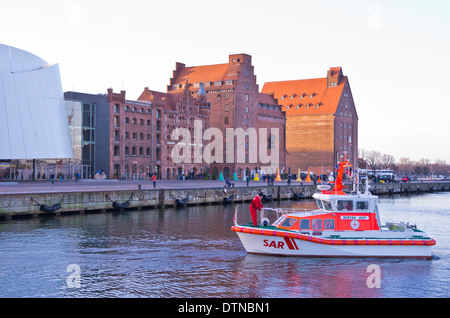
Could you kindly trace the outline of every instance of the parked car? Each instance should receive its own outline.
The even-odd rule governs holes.
[[[409,180],[409,178],[407,176],[403,176],[401,179],[402,182],[408,182]]]
[[[391,175],[379,175],[378,178],[379,181],[389,182],[393,182],[393,176]]]

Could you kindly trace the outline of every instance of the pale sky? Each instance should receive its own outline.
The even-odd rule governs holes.
[[[409,1],[355,0],[318,0],[312,1],[290,0],[235,0],[225,1],[203,0],[137,1],[91,0],[73,1],[55,0],[25,1],[3,1],[0,5],[0,43],[13,46],[30,52],[51,63],[59,63],[64,91],[73,90],[92,94],[103,93],[111,86],[115,92],[127,90],[127,99],[137,99],[145,87],[164,92],[177,62],[181,62],[189,66],[227,63],[229,54],[243,52],[251,54],[260,91],[265,82],[325,77],[329,67],[340,66],[349,79],[359,119],[359,147],[393,155],[397,161],[402,157],[409,157],[413,160],[424,158],[450,161],[450,0]]]

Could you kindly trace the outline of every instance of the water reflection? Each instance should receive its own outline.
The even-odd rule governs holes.
[[[174,209],[79,215],[0,222],[0,297],[247,297],[448,297],[449,239],[445,229],[450,225],[447,217],[443,219],[443,206],[450,206],[450,195],[431,194],[436,199],[419,197],[382,199],[380,207],[383,221],[397,219],[416,222],[439,242],[434,251],[438,257],[431,261],[387,259],[346,259],[278,257],[247,254],[236,234],[229,229],[233,225],[234,205],[224,206],[204,206]],[[78,264],[81,269],[81,288],[67,288],[66,281],[68,274],[66,270],[69,264]],[[381,269],[381,288],[367,288],[367,267],[371,264],[378,264]],[[265,206],[286,206],[309,209],[316,207],[312,200],[294,202],[287,201],[266,203]],[[247,204],[237,204],[239,223],[251,221]]]

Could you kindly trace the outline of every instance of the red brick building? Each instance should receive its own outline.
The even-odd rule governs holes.
[[[161,177],[165,179],[172,179],[181,178],[183,175],[187,177],[196,177],[204,172],[210,166],[202,161],[195,160],[195,155],[194,151],[200,151],[205,147],[203,139],[195,140],[194,138],[195,122],[200,123],[201,130],[206,130],[209,126],[210,110],[210,106],[206,99],[206,94],[201,85],[193,92],[190,91],[192,85],[186,81],[178,91],[166,93],[153,91],[146,87],[138,100],[143,101],[150,102],[161,109],[161,114],[164,125],[160,128],[162,144],[161,151],[161,160],[163,168]],[[172,134],[176,128],[183,128],[188,130],[191,138],[188,152],[189,160],[185,160],[181,162],[176,162],[172,152],[176,143],[172,138]]]
[[[274,144],[265,147],[270,149],[263,149],[259,146],[260,128],[268,128],[268,139],[270,139],[271,128],[277,128],[279,133],[279,154],[277,159],[281,172],[285,167],[286,154],[285,149],[285,139],[284,135],[286,120],[285,114],[273,95],[260,93],[250,54],[231,54],[227,63],[221,64],[188,67],[184,64],[177,63],[167,90],[170,95],[181,94],[188,87],[192,95],[203,85],[206,95],[206,99],[211,108],[209,119],[209,126],[217,128],[223,133],[224,147],[224,158],[211,164],[211,168],[216,170],[216,173],[223,172],[224,176],[233,176],[234,172],[241,180],[244,171],[264,171],[265,173],[276,172],[269,169],[269,164],[261,159],[260,153],[264,151],[268,154],[274,154]],[[235,140],[232,153],[230,146],[225,143],[227,128],[242,128],[246,136],[244,141]],[[257,133],[258,142],[253,138],[252,129]],[[275,133],[271,139],[275,140]],[[226,153],[231,154],[228,158]]]
[[[111,171],[109,173],[110,178],[123,178],[132,179],[148,177],[150,173],[157,173],[159,176],[165,167],[163,155],[164,144],[163,127],[165,127],[164,104],[150,102],[131,100],[125,99],[126,92],[114,93],[112,89],[108,89],[107,99],[109,103],[110,123],[109,127],[110,131],[110,147],[109,166]]]
[[[349,161],[357,165],[358,143],[358,118],[348,78],[344,76],[341,67],[333,67],[328,70],[326,77],[313,79],[272,82],[265,83],[262,92],[274,94],[275,98],[279,100],[286,114],[287,120],[286,129],[287,167],[291,169],[291,172],[296,173],[299,168],[303,171],[309,169],[317,173],[320,168],[322,173],[328,169],[332,172],[336,162],[344,153],[348,154]]]

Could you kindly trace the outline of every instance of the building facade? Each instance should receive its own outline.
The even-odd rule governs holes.
[[[78,163],[83,166],[83,178],[92,178],[97,171],[103,170],[110,179],[132,180],[149,178],[153,174],[165,179],[183,178],[182,176],[196,176],[204,171],[204,163],[194,163],[187,165],[178,165],[173,162],[171,154],[172,148],[175,143],[170,141],[170,136],[175,127],[183,127],[189,130],[193,130],[195,120],[200,120],[203,129],[208,128],[209,107],[204,96],[193,96],[189,93],[175,95],[151,91],[147,87],[138,100],[126,100],[126,92],[115,93],[112,89],[108,89],[106,94],[90,94],[75,92],[68,92],[64,93],[74,151],[73,163]]]
[[[150,102],[130,100],[126,100],[126,92],[115,93],[109,88],[106,95],[101,94],[97,95],[74,92],[68,92],[64,94],[68,110],[70,127],[73,132],[73,140],[75,156],[74,160],[80,160],[82,164],[90,167],[88,178],[98,171],[103,170],[109,179],[139,179],[148,178],[150,174],[155,173],[160,175],[164,164],[161,153],[163,145],[162,127],[164,126],[164,108]],[[77,108],[82,111],[81,120],[74,120],[70,117],[76,118]]]
[[[72,148],[66,116],[59,68],[58,64],[51,65],[36,55],[14,47],[0,44],[0,179],[30,180],[44,177],[48,179],[52,175],[66,171],[65,167],[57,164],[62,160],[73,156]]]
[[[214,159],[210,166],[216,173],[222,172],[225,177],[231,177],[235,173],[238,178],[243,178],[245,170],[248,175],[256,172],[271,173],[276,173],[277,168],[284,172],[286,155],[284,131],[286,122],[285,114],[273,95],[260,93],[255,74],[251,56],[247,54],[230,54],[227,63],[219,64],[188,67],[184,64],[178,62],[166,91],[171,95],[180,94],[188,88],[193,95],[202,84],[206,95],[206,99],[211,108],[209,119],[209,127],[219,129],[222,133],[223,144],[222,148],[223,158],[216,152],[218,147],[212,151]],[[266,140],[270,138],[277,142],[278,152],[275,158],[262,158],[261,154],[275,154],[275,144],[271,143],[270,148]],[[226,142],[227,128],[230,135],[233,130],[238,135],[243,131],[244,138],[235,137],[234,142]],[[267,136],[263,137],[262,128],[268,128]],[[261,138],[265,139],[263,144],[259,142]]]
[[[305,172],[308,168],[315,173],[328,171],[332,172],[342,156],[346,153],[350,162],[357,165],[358,145],[358,118],[348,78],[343,75],[342,67],[333,67],[328,70],[326,77],[313,79],[272,82],[265,83],[262,91],[266,93],[272,93],[280,102],[286,113],[287,119],[286,130],[287,166],[294,174],[300,169]]]
[[[164,124],[159,131],[163,142],[161,149],[161,155],[164,165],[164,169],[162,173],[162,178],[169,179],[194,178],[198,179],[208,170],[209,165],[202,160],[196,159],[201,157],[198,152],[202,152],[205,146],[204,140],[199,138],[195,139],[196,129],[203,131],[209,128],[210,110],[210,105],[206,99],[206,94],[202,85],[199,85],[196,90],[191,92],[191,85],[186,81],[182,89],[175,92],[164,93],[150,90],[146,87],[138,100],[143,101],[150,102],[159,107],[162,111],[161,116],[164,116]],[[187,132],[186,140],[180,139],[176,129],[182,132]],[[181,145],[180,149],[176,148],[177,143]],[[182,156],[185,160],[180,160]]]

